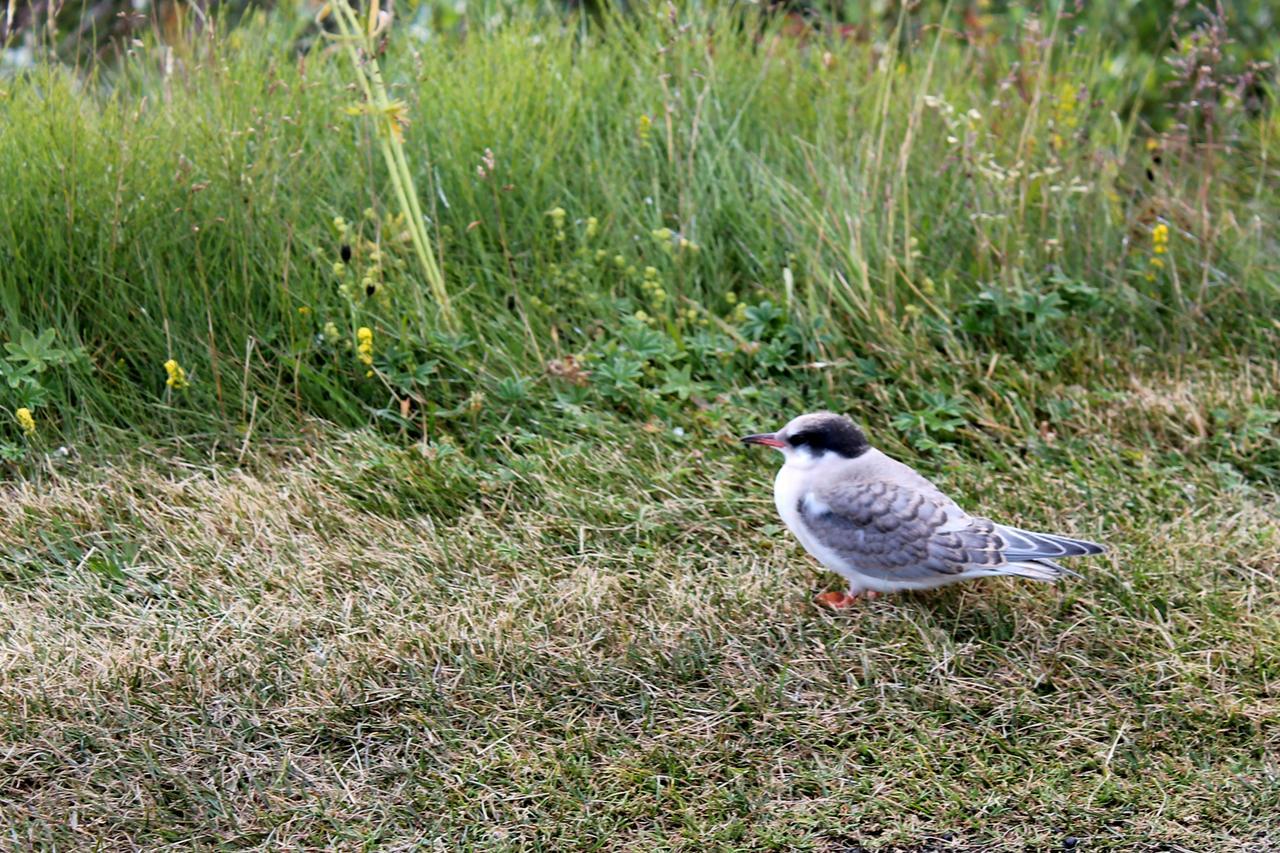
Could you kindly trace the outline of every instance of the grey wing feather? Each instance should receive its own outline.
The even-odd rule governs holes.
[[[1012,561],[1023,559],[1054,559],[1064,557],[1084,556],[1104,553],[1106,549],[1102,546],[1092,542],[1050,534],[1037,533],[1003,525],[996,525],[996,531],[1005,542],[1004,552],[1006,557]]]
[[[892,581],[921,581],[937,575],[996,574],[1006,562],[1001,552],[1003,543],[990,520],[968,517],[951,503],[943,504],[934,496],[881,481],[847,483],[813,494],[814,500],[801,501],[799,510],[810,531],[827,547],[837,552],[861,573]]]

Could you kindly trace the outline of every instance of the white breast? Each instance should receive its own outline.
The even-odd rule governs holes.
[[[808,484],[811,478],[811,469],[790,464],[785,464],[779,471],[775,480],[775,503],[780,517],[809,553],[830,570],[842,575],[855,587],[861,587],[864,583],[848,562],[835,551],[825,546],[811,535],[800,514],[799,505],[801,500],[813,500],[809,493]]]

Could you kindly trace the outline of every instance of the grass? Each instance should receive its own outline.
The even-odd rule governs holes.
[[[689,443],[620,424],[597,432],[523,439],[529,467],[493,481],[453,513],[428,512],[449,479],[441,456],[360,431],[230,464],[192,465],[155,453],[11,488],[0,521],[3,554],[3,817],[12,838],[45,846],[198,844],[404,848],[434,840],[477,849],[582,848],[967,849],[1054,847],[1073,836],[1089,849],[1270,849],[1275,845],[1277,668],[1280,663],[1275,497],[1196,466],[1170,468],[1103,437],[1067,467],[1009,457],[1007,475],[976,464],[935,467],[941,482],[966,502],[1007,520],[1107,539],[1115,551],[1060,588],[1005,580],[878,601],[844,617],[825,614],[810,601],[824,581],[773,518],[766,462],[719,442]],[[1131,406],[1180,406],[1177,379],[1162,396],[1123,395],[1089,408],[1099,424],[1131,417]],[[1248,405],[1254,377],[1198,377],[1210,405]]]
[[[912,383],[964,399],[995,355],[1014,360],[1024,401],[1038,407],[1040,375],[1089,383],[1099,361],[1223,355],[1267,358],[1276,350],[1274,246],[1273,112],[1254,116],[1240,103],[1215,109],[1212,146],[1195,130],[1143,131],[1133,94],[1158,68],[1154,58],[1113,61],[1101,33],[1069,39],[1047,22],[986,48],[923,32],[912,49],[846,40],[817,45],[769,33],[758,41],[729,21],[646,19],[589,36],[523,18],[468,39],[436,39],[427,50],[401,37],[383,60],[391,96],[409,103],[405,145],[461,321],[457,334],[418,312],[427,284],[420,277],[368,123],[344,112],[361,101],[338,47],[297,56],[291,29],[273,21],[165,49],[145,46],[119,70],[90,69],[97,84],[84,88],[70,70],[44,66],[3,86],[0,171],[8,214],[0,225],[0,303],[11,340],[25,327],[86,348],[87,360],[42,380],[53,385],[40,413],[47,430],[114,444],[121,429],[155,436],[289,430],[307,412],[352,427],[410,401],[407,430],[444,418],[474,391],[503,397],[502,381],[541,382],[544,363],[567,354],[610,367],[575,400],[666,417],[670,401],[634,358],[619,319],[642,310],[705,396],[784,381],[813,395],[827,384],[795,377],[794,364],[869,358],[900,379],[902,360],[920,365]],[[358,327],[376,332],[374,377],[351,351]],[[168,393],[162,364],[173,357],[194,380],[183,394]],[[909,395],[875,406],[878,418],[927,405]],[[767,301],[781,319],[745,325],[740,312]],[[1167,259],[1155,258],[1152,230],[1163,222],[1172,230]],[[353,258],[336,274],[344,243]],[[7,408],[27,401],[6,391]]]
[[[418,42],[399,25],[380,60],[391,98],[406,101],[405,148],[459,327],[435,317],[377,147],[338,49],[296,47],[314,36],[281,14],[165,47],[148,41],[114,69],[46,66],[0,82],[0,340],[7,344],[0,385],[0,491],[0,820],[13,847],[125,847],[949,850],[1052,849],[1270,850],[1280,847],[1278,770],[1280,387],[1273,110],[1234,99],[1229,61],[1190,102],[1162,101],[1156,128],[1135,92],[1160,93],[1166,66],[1071,20],[1010,20],[989,39],[909,26],[864,40],[799,38],[694,8],[591,28],[518,13]],[[742,451],[733,438],[823,406],[856,415],[881,448],[922,468],[967,506],[1003,521],[1106,541],[1114,550],[1059,587],[1001,580],[875,601],[844,617],[817,610],[812,595],[832,584],[781,530],[768,493],[773,460]]]

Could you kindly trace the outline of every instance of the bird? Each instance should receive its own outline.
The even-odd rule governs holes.
[[[1096,543],[1060,535],[1028,531],[969,514],[918,471],[871,446],[863,430],[844,415],[823,411],[799,415],[775,432],[743,436],[741,442],[778,449],[785,457],[774,483],[775,504],[783,521],[812,557],[848,581],[848,592],[827,592],[818,596],[818,603],[840,610],[851,606],[860,598],[872,600],[883,593],[930,589],[978,577],[1011,576],[1051,582],[1076,573],[1056,563],[1059,558],[1105,554],[1105,547]]]

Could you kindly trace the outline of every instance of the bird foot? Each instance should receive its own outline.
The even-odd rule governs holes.
[[[850,608],[861,598],[872,600],[878,597],[881,593],[871,590],[866,590],[856,594],[847,592],[831,591],[820,594],[816,597],[817,603],[835,610],[842,610]]]

